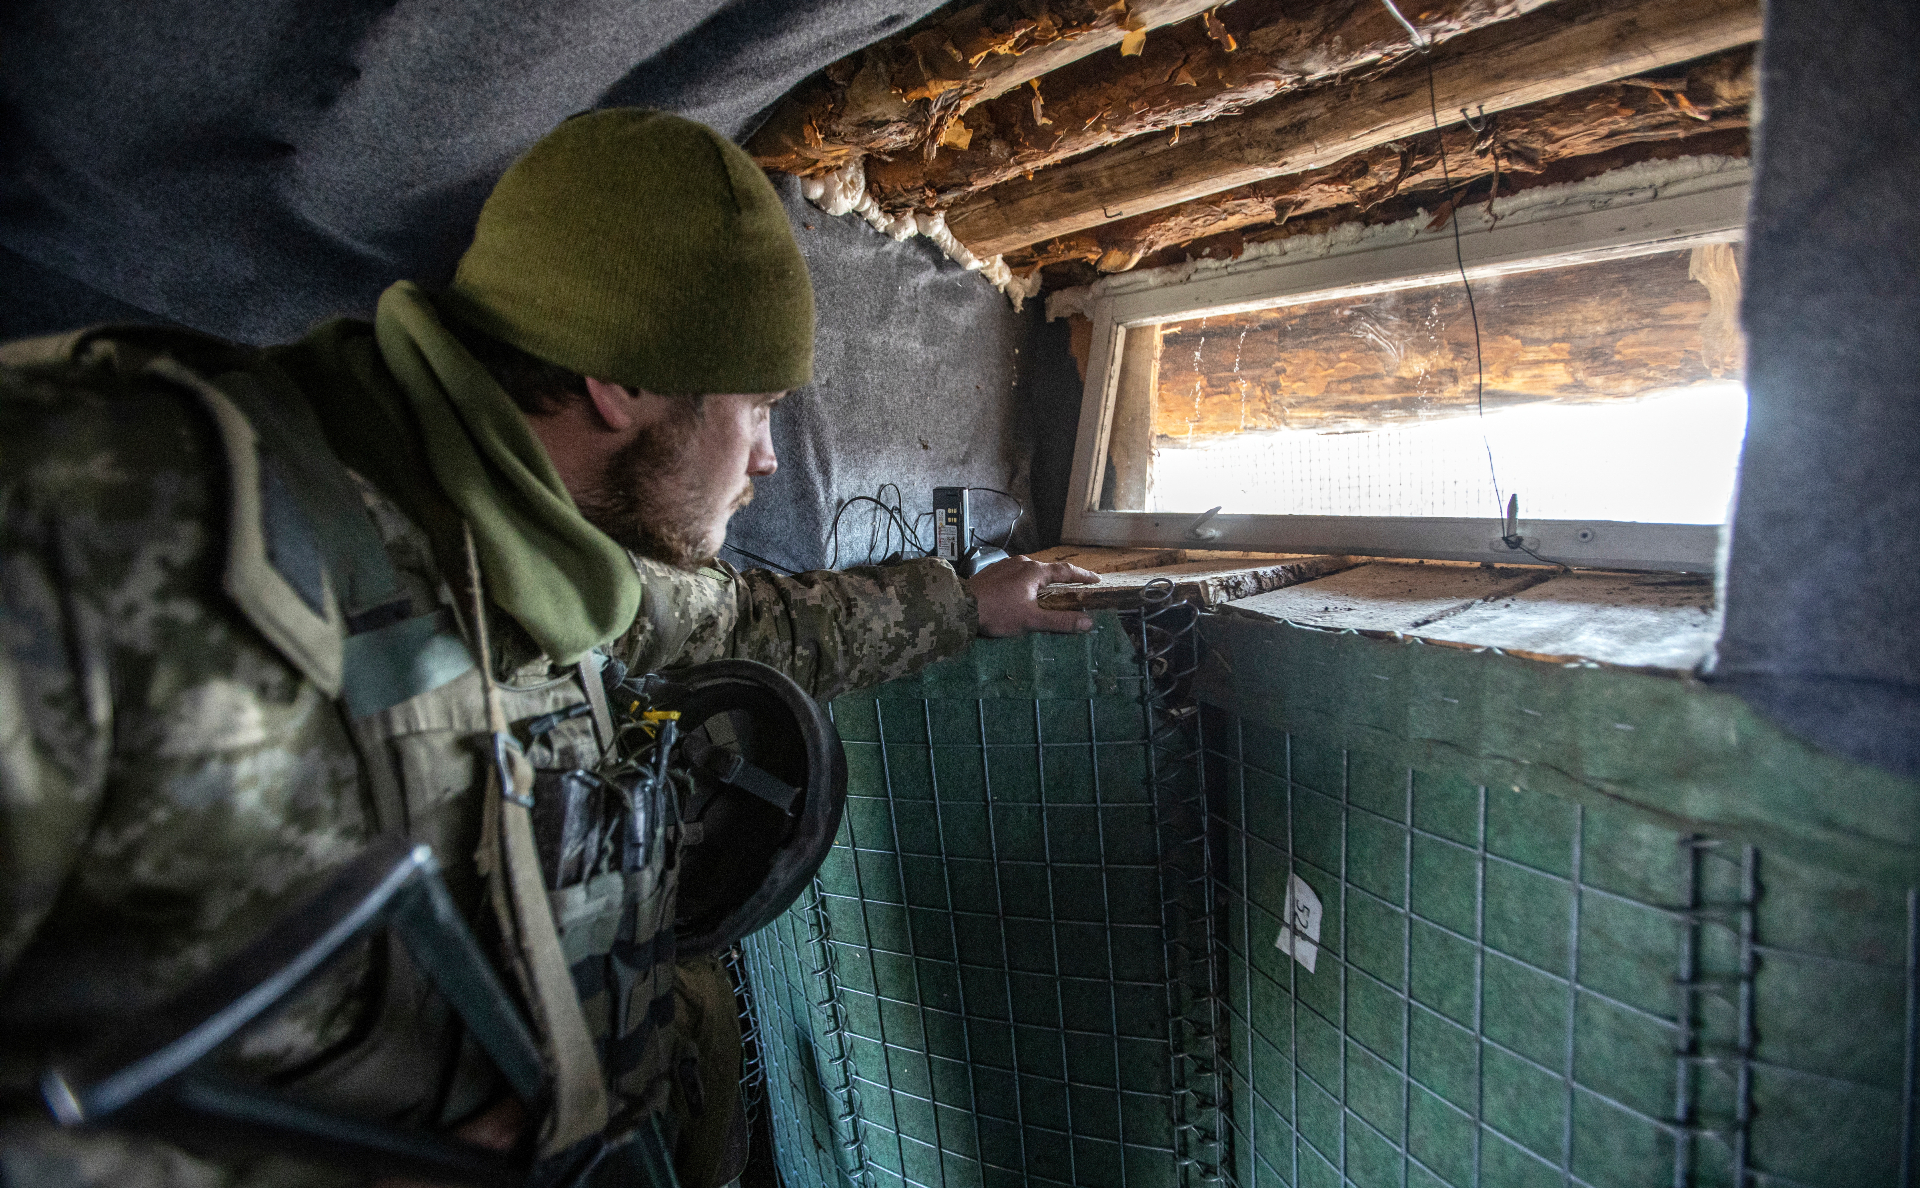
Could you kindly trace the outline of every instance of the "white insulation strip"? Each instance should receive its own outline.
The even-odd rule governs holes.
[[[1038,271],[1027,277],[1014,277],[1000,255],[982,261],[955,237],[947,226],[943,212],[911,212],[895,215],[884,212],[866,189],[863,161],[857,159],[826,175],[801,179],[803,197],[828,214],[838,216],[857,214],[876,230],[900,242],[916,234],[927,237],[950,258],[967,270],[976,271],[1010,298],[1016,310],[1039,291],[1040,279]]]

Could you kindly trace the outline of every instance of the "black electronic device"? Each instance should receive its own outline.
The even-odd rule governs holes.
[[[962,486],[933,488],[934,545],[932,555],[958,567],[962,558],[972,546],[972,522],[969,488]]]

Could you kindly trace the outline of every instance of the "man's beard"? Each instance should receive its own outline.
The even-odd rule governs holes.
[[[713,558],[723,540],[709,520],[708,498],[688,460],[698,421],[696,417],[670,417],[650,432],[642,434],[610,457],[597,486],[577,501],[583,516],[617,543],[638,554],[683,569],[694,570]],[[749,479],[726,513],[728,517],[751,502],[754,487]]]

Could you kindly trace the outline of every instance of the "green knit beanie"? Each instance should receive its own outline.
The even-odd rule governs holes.
[[[472,241],[441,304],[458,320],[548,362],[594,378],[661,393],[770,392],[802,387],[811,378],[814,308],[808,274],[780,200],[764,174],[742,149],[703,125],[667,113],[626,107],[581,114],[562,123],[508,169],[482,209]]]

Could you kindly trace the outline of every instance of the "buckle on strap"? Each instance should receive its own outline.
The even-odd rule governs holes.
[[[510,749],[516,752],[521,750],[520,744],[507,733],[502,731],[496,731],[491,734],[492,756],[503,798],[530,811],[535,806],[533,796],[516,792],[509,753]]]

